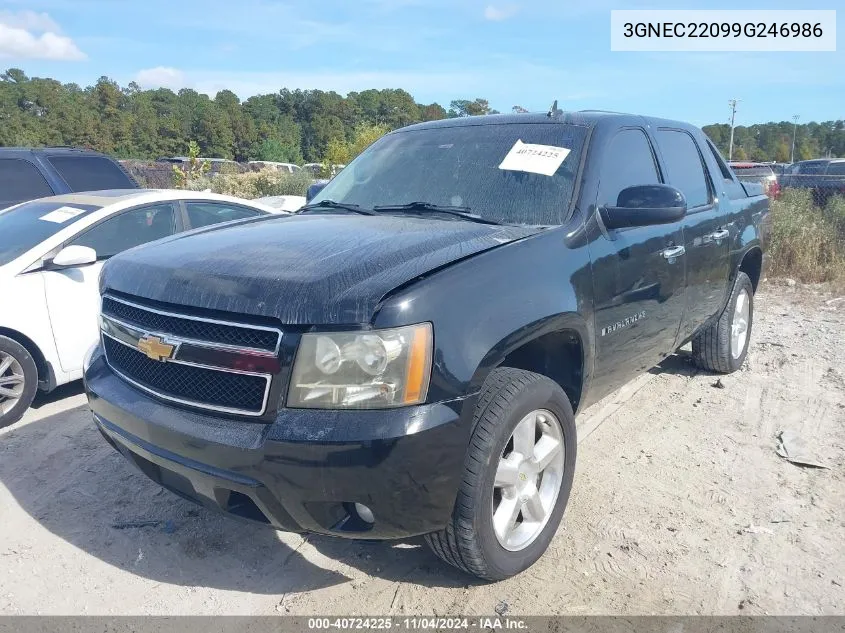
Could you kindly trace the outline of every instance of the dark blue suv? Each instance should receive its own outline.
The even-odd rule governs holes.
[[[28,200],[60,194],[96,190],[139,188],[138,184],[115,160],[101,153],[82,149],[59,147],[39,148],[0,148],[0,209]]]

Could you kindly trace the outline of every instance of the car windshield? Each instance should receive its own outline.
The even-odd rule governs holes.
[[[22,204],[0,212],[0,265],[6,264],[78,220],[102,208],[96,205],[63,203],[49,200],[37,200]]]
[[[485,219],[507,224],[536,225],[559,225],[566,217],[572,197],[587,131],[583,126],[557,123],[464,125],[400,131],[381,138],[339,173],[312,201],[312,205],[324,200],[353,204],[369,209],[380,206],[394,206],[420,202],[449,207],[460,207]],[[432,217],[443,217],[432,210]]]

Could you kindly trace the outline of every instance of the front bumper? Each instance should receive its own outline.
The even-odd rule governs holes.
[[[164,403],[130,386],[111,371],[98,349],[85,374],[86,393],[98,427],[109,443],[157,483],[181,496],[240,518],[261,522],[285,531],[312,532],[367,539],[394,539],[427,533],[443,528],[451,516],[461,478],[470,431],[474,398],[421,406],[385,410],[345,411],[282,409],[271,424],[202,413]],[[365,522],[354,509],[356,503],[364,504],[372,511],[374,523]]]

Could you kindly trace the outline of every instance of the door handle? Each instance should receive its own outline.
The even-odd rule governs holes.
[[[685,247],[682,245],[678,246],[672,247],[666,249],[662,251],[663,256],[668,260],[670,260],[685,254]]]
[[[712,239],[716,240],[720,240],[728,238],[730,236],[730,232],[726,229],[720,229],[711,234]]]

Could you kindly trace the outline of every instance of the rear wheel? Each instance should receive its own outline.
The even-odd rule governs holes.
[[[499,580],[512,576],[530,567],[546,550],[558,527],[571,490],[576,454],[576,435],[572,408],[564,391],[555,383],[544,376],[513,368],[500,368],[493,371],[482,389],[475,416],[476,423],[465,464],[464,476],[450,523],[445,529],[426,537],[427,543],[438,556],[451,565],[484,579]]]
[[[10,425],[19,420],[32,402],[37,390],[37,369],[33,359],[27,350],[17,342],[7,337],[0,336],[0,428]]]
[[[753,320],[753,287],[749,278],[744,272],[738,272],[728,302],[718,320],[713,323],[692,340],[693,359],[701,368],[720,373],[732,373],[742,366],[748,351]]]

